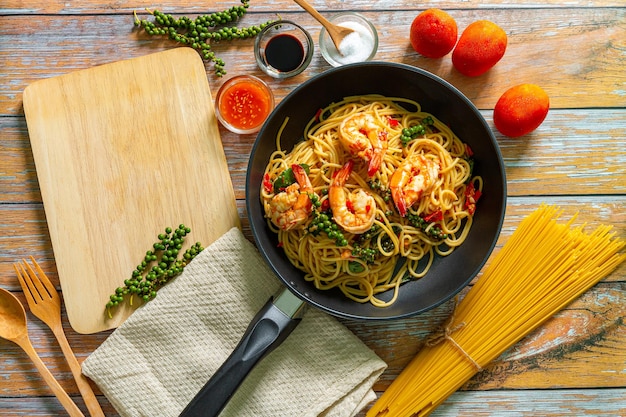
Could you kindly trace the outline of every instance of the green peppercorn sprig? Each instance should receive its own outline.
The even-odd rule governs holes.
[[[432,225],[429,229],[428,227],[430,224],[420,216],[416,214],[409,213],[406,218],[416,227],[424,231],[429,236],[439,240],[443,240],[448,238],[448,234],[444,233],[441,228],[436,225]]]
[[[434,126],[434,121],[432,117],[428,116],[429,117],[424,118],[420,123],[407,128],[402,129],[401,139],[403,146],[406,146],[409,142],[417,137],[426,133],[429,126]]]
[[[316,209],[312,220],[308,227],[308,232],[316,236],[322,232],[326,233],[329,238],[335,240],[336,246],[341,247],[347,246],[348,242],[343,233],[337,224],[328,213],[319,211]]]
[[[191,229],[182,224],[174,230],[168,226],[164,233],[158,234],[158,241],[153,244],[153,249],[147,251],[142,261],[131,274],[131,278],[124,280],[124,286],[118,287],[110,297],[106,305],[108,316],[112,319],[111,309],[125,300],[127,295],[129,303],[132,307],[134,296],[140,298],[143,302],[147,302],[155,298],[159,289],[167,283],[182,273],[185,266],[204,249],[198,241],[185,251],[179,260],[178,256],[184,243],[186,235],[190,233]]]
[[[352,256],[361,260],[367,264],[371,264],[375,262],[376,258],[381,255],[381,251],[379,249],[377,244],[371,242],[382,232],[382,227],[376,224],[374,224],[370,230],[358,236],[353,243]],[[386,234],[380,239],[381,248],[386,252],[391,252],[394,250],[395,246],[392,239]],[[391,227],[393,231],[397,236],[401,230],[399,226],[394,226]]]
[[[383,201],[388,202],[390,202],[392,197],[391,194],[391,189],[388,187],[384,186],[380,180],[381,179],[376,179],[369,181],[368,184],[371,190],[375,191],[382,197]]]
[[[194,19],[184,16],[176,18],[170,14],[166,14],[158,10],[145,9],[154,17],[154,21],[140,19],[134,11],[134,25],[142,29],[151,36],[166,36],[170,39],[184,45],[191,47],[199,52],[204,60],[213,63],[216,76],[220,77],[226,74],[224,61],[215,55],[211,48],[211,42],[255,37],[265,26],[272,22],[271,20],[260,24],[247,27],[227,26],[237,21],[247,12],[250,0],[241,0],[241,5],[231,7],[223,11],[198,16]]]
[[[382,230],[382,228],[377,224],[373,224],[371,228],[367,231],[362,234],[358,235],[355,240],[355,245],[363,245],[365,241],[369,241],[375,238]]]
[[[319,196],[314,193],[308,193],[313,207],[313,218],[307,227],[307,231],[316,237],[323,231],[329,238],[335,240],[336,246],[340,247],[347,246],[348,242],[343,233],[337,224],[332,218],[332,216],[329,211],[324,211],[322,208],[323,203]],[[322,193],[326,193],[327,191],[323,189]]]
[[[371,247],[363,247],[357,244],[356,243],[353,247],[351,254],[356,258],[360,259],[367,264],[372,264],[380,253],[378,249]]]

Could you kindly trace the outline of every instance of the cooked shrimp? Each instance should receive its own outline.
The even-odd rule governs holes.
[[[375,117],[370,114],[360,113],[355,113],[342,121],[339,128],[339,135],[340,141],[346,150],[353,155],[358,157],[369,163],[368,168],[368,175],[371,177],[377,172],[381,165],[384,154],[387,148],[387,131],[380,125],[376,121]]]
[[[367,193],[362,189],[352,193],[346,192],[343,187],[351,173],[354,163],[350,159],[337,173],[329,189],[329,195],[330,206],[333,214],[333,218],[337,224],[349,233],[360,234],[365,232],[371,228],[374,222],[376,209],[376,203],[373,197]]]
[[[310,180],[302,166],[295,164],[291,167],[297,182],[286,187],[285,190],[278,193],[270,200],[269,207],[269,212],[271,220],[275,225],[283,230],[290,230],[304,223],[308,218],[312,211],[312,202],[310,196],[313,190]]]
[[[439,174],[440,164],[436,161],[427,158],[423,155],[419,154],[404,161],[400,167],[393,173],[390,183],[390,188],[393,200],[401,216],[406,216],[408,209],[420,199],[423,193],[428,191],[435,183]]]

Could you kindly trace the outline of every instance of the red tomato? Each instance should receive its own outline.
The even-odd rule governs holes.
[[[424,11],[415,17],[412,23],[410,30],[410,41],[414,50],[424,56],[430,58],[440,58],[452,51],[457,41],[457,25],[455,21],[449,14],[442,10],[433,8]]]
[[[539,86],[532,84],[521,84],[508,89],[499,99],[494,108],[493,118],[496,128],[504,135],[511,137],[518,137],[529,133],[536,129],[544,120],[547,115],[549,108],[549,98],[546,92]]]
[[[477,76],[483,74],[494,66],[504,55],[507,45],[507,36],[504,30],[494,23],[486,20],[480,20],[470,24],[462,33],[452,55],[452,62],[454,66],[458,71],[467,76]]]

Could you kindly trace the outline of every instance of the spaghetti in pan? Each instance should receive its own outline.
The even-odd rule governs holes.
[[[435,257],[448,255],[465,240],[470,229],[483,184],[481,177],[473,175],[474,162],[471,149],[434,115],[423,111],[418,102],[402,98],[367,95],[350,97],[332,104],[313,115],[304,132],[303,140],[287,151],[281,148],[281,128],[276,138],[276,148],[266,167],[260,194],[269,227],[278,235],[279,244],[293,265],[305,272],[305,278],[321,290],[338,288],[350,299],[384,308],[393,303],[403,282],[422,277],[427,273]],[[393,290],[393,297],[384,302],[378,295]]]

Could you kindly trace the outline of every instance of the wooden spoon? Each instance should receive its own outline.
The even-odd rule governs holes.
[[[316,10],[305,0],[293,0],[313,17],[320,22],[327,31],[333,42],[338,51],[341,41],[348,35],[355,31],[352,29],[333,24],[325,18]]]
[[[4,289],[0,288],[0,337],[13,342],[22,348],[33,362],[45,381],[67,411],[71,417],[84,417],[84,415],[78,407],[64,390],[45,365],[34,349],[28,335],[26,315],[23,305],[13,294]]]

